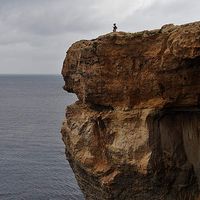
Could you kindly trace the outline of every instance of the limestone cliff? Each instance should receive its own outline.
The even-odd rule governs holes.
[[[138,200],[154,200],[158,199],[167,200],[199,200],[200,178],[200,55],[200,22],[180,26],[166,25],[158,30],[129,33],[119,32],[106,34],[93,40],[82,40],[72,45],[68,51],[63,66],[62,72],[65,82],[64,90],[77,94],[79,101],[67,108],[66,117],[61,131],[66,148],[66,154],[82,190],[87,200],[127,200],[131,199]]]

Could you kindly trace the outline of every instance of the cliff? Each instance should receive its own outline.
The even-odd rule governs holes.
[[[67,107],[66,116],[61,132],[66,148],[66,154],[80,186],[87,200],[127,200],[131,199],[140,200],[153,200],[157,199],[168,200],[199,200],[200,168],[200,46],[200,22],[178,26],[168,24],[158,30],[129,33],[119,32],[106,34],[93,40],[84,40],[74,43],[69,49],[63,65],[62,74],[65,81],[65,90],[76,94],[79,100],[74,104]]]

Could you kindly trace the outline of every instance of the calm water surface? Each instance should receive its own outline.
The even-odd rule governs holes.
[[[63,141],[62,143],[60,132],[61,123],[64,117],[65,107],[76,100],[75,96],[68,94],[62,90],[63,81],[60,76],[52,75],[39,76],[25,75],[0,75],[0,200],[70,200],[83,200],[83,197],[78,187],[71,169],[65,158]]]

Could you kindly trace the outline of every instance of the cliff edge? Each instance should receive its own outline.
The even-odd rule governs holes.
[[[66,154],[80,186],[87,200],[146,200],[180,200],[200,200],[199,192],[200,186],[200,22],[196,22],[179,26],[171,24],[163,26],[161,29],[136,33],[129,33],[119,32],[106,34],[93,40],[84,40],[74,43],[69,49],[63,65],[62,74],[65,81],[65,90],[76,94],[79,100],[74,104],[67,107],[66,115],[61,132],[66,148]]]

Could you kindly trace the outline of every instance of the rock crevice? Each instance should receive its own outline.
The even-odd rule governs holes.
[[[84,40],[74,43],[69,49],[63,65],[62,74],[65,81],[65,90],[76,94],[79,100],[67,108],[66,117],[61,131],[66,148],[66,154],[86,199],[91,200],[102,200],[106,199],[115,200],[133,199],[142,200],[153,200],[157,199],[170,200],[188,199],[193,200],[199,200],[200,168],[200,107],[200,21],[180,26],[166,25],[158,30],[129,33],[120,32],[110,33],[93,40]]]

